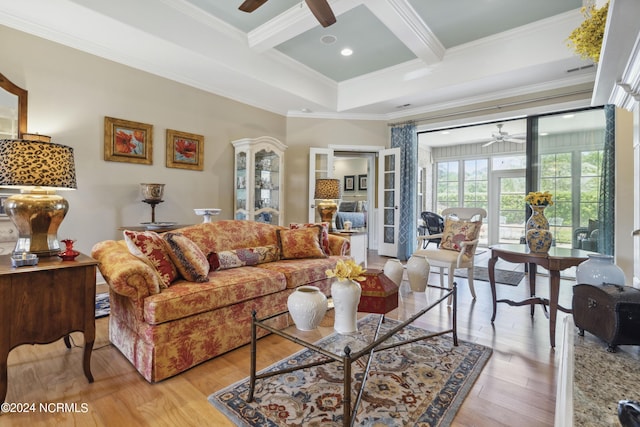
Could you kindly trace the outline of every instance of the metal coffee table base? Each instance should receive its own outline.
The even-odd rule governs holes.
[[[252,311],[251,359],[249,395],[247,401],[253,402],[256,379],[263,379],[311,367],[318,366],[334,362],[342,363],[344,372],[343,387],[343,426],[352,426],[363,394],[375,352],[383,351],[415,342],[451,333],[454,345],[458,346],[457,331],[457,286],[455,282],[452,289],[429,285],[430,288],[446,290],[442,297],[437,300],[397,326],[380,336],[379,332],[385,317],[384,313],[380,317],[373,338],[370,344],[355,353],[348,345],[344,349],[344,355],[337,354],[305,341],[284,331],[272,327],[265,323],[269,320],[287,313],[287,312],[280,313],[261,319],[257,319],[257,313]],[[297,344],[326,356],[326,358],[315,362],[275,371],[256,373],[257,327],[262,328]],[[452,295],[452,328],[438,332],[430,333],[410,340],[386,344],[383,342],[447,299]],[[352,409],[351,401],[352,372],[352,363],[365,355],[369,355],[362,382],[355,402]]]

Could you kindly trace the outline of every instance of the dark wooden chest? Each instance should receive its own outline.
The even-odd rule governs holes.
[[[583,335],[585,330],[604,340],[609,345],[607,351],[616,352],[616,345],[640,345],[640,290],[629,286],[622,286],[609,284],[597,285],[579,284],[574,286],[572,306],[575,325],[579,328],[580,335]]]

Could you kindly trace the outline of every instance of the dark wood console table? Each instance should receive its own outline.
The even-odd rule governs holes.
[[[71,348],[69,334],[76,331],[83,332],[85,342],[83,360],[83,369],[88,382],[94,382],[90,367],[90,359],[95,337],[95,318],[96,272],[97,261],[81,253],[74,261],[63,261],[58,257],[41,257],[37,266],[12,267],[9,255],[0,256],[0,401],[4,402],[7,391],[7,358],[12,349],[23,344],[47,344],[63,338],[67,348]]]
[[[525,244],[498,244],[490,247],[491,251],[491,257],[488,263],[488,270],[492,294],[493,310],[491,320],[492,324],[496,318],[497,303],[506,303],[513,306],[531,305],[531,316],[533,316],[535,305],[540,303],[545,309],[549,306],[548,318],[550,322],[549,328],[551,347],[555,347],[556,318],[558,310],[571,314],[571,310],[563,307],[558,304],[560,282],[560,271],[579,264],[588,259],[588,255],[593,252],[575,249],[551,247],[548,253],[531,253]],[[525,263],[528,267],[530,291],[530,298],[518,302],[506,299],[497,300],[496,296],[495,275],[495,264],[499,258],[514,263]],[[536,297],[536,269],[538,265],[548,269],[550,276],[550,299]]]

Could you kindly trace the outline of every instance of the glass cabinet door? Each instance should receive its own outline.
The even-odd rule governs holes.
[[[274,152],[263,149],[255,152],[255,179],[254,202],[254,220],[277,225],[279,221],[278,213],[279,209],[280,173],[280,156]]]
[[[283,161],[286,145],[272,137],[264,136],[253,139],[248,138],[232,141],[235,151],[235,168],[236,172],[235,195],[235,219],[257,221],[281,226],[284,218],[280,211],[283,194],[282,190],[284,177],[283,171],[284,167]]]
[[[247,153],[242,151],[236,153],[236,192],[235,190],[236,198],[236,206],[235,219],[245,220],[248,219],[248,213],[247,209],[248,205],[247,182],[248,184],[247,167]]]

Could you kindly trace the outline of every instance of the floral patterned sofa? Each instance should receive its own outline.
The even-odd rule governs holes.
[[[312,284],[329,295],[331,280],[326,277],[325,270],[334,268],[337,260],[349,256],[349,240],[328,233],[326,226],[306,224],[288,228],[252,221],[226,220],[199,224],[162,234],[124,231],[125,240],[100,242],[93,246],[92,256],[100,262],[99,269],[109,285],[111,311],[109,321],[109,339],[149,382],[156,382],[175,375],[209,359],[250,342],[251,314],[255,309],[261,318],[286,311],[288,297],[298,286]],[[277,327],[288,327],[289,317],[284,315],[272,319]]]

